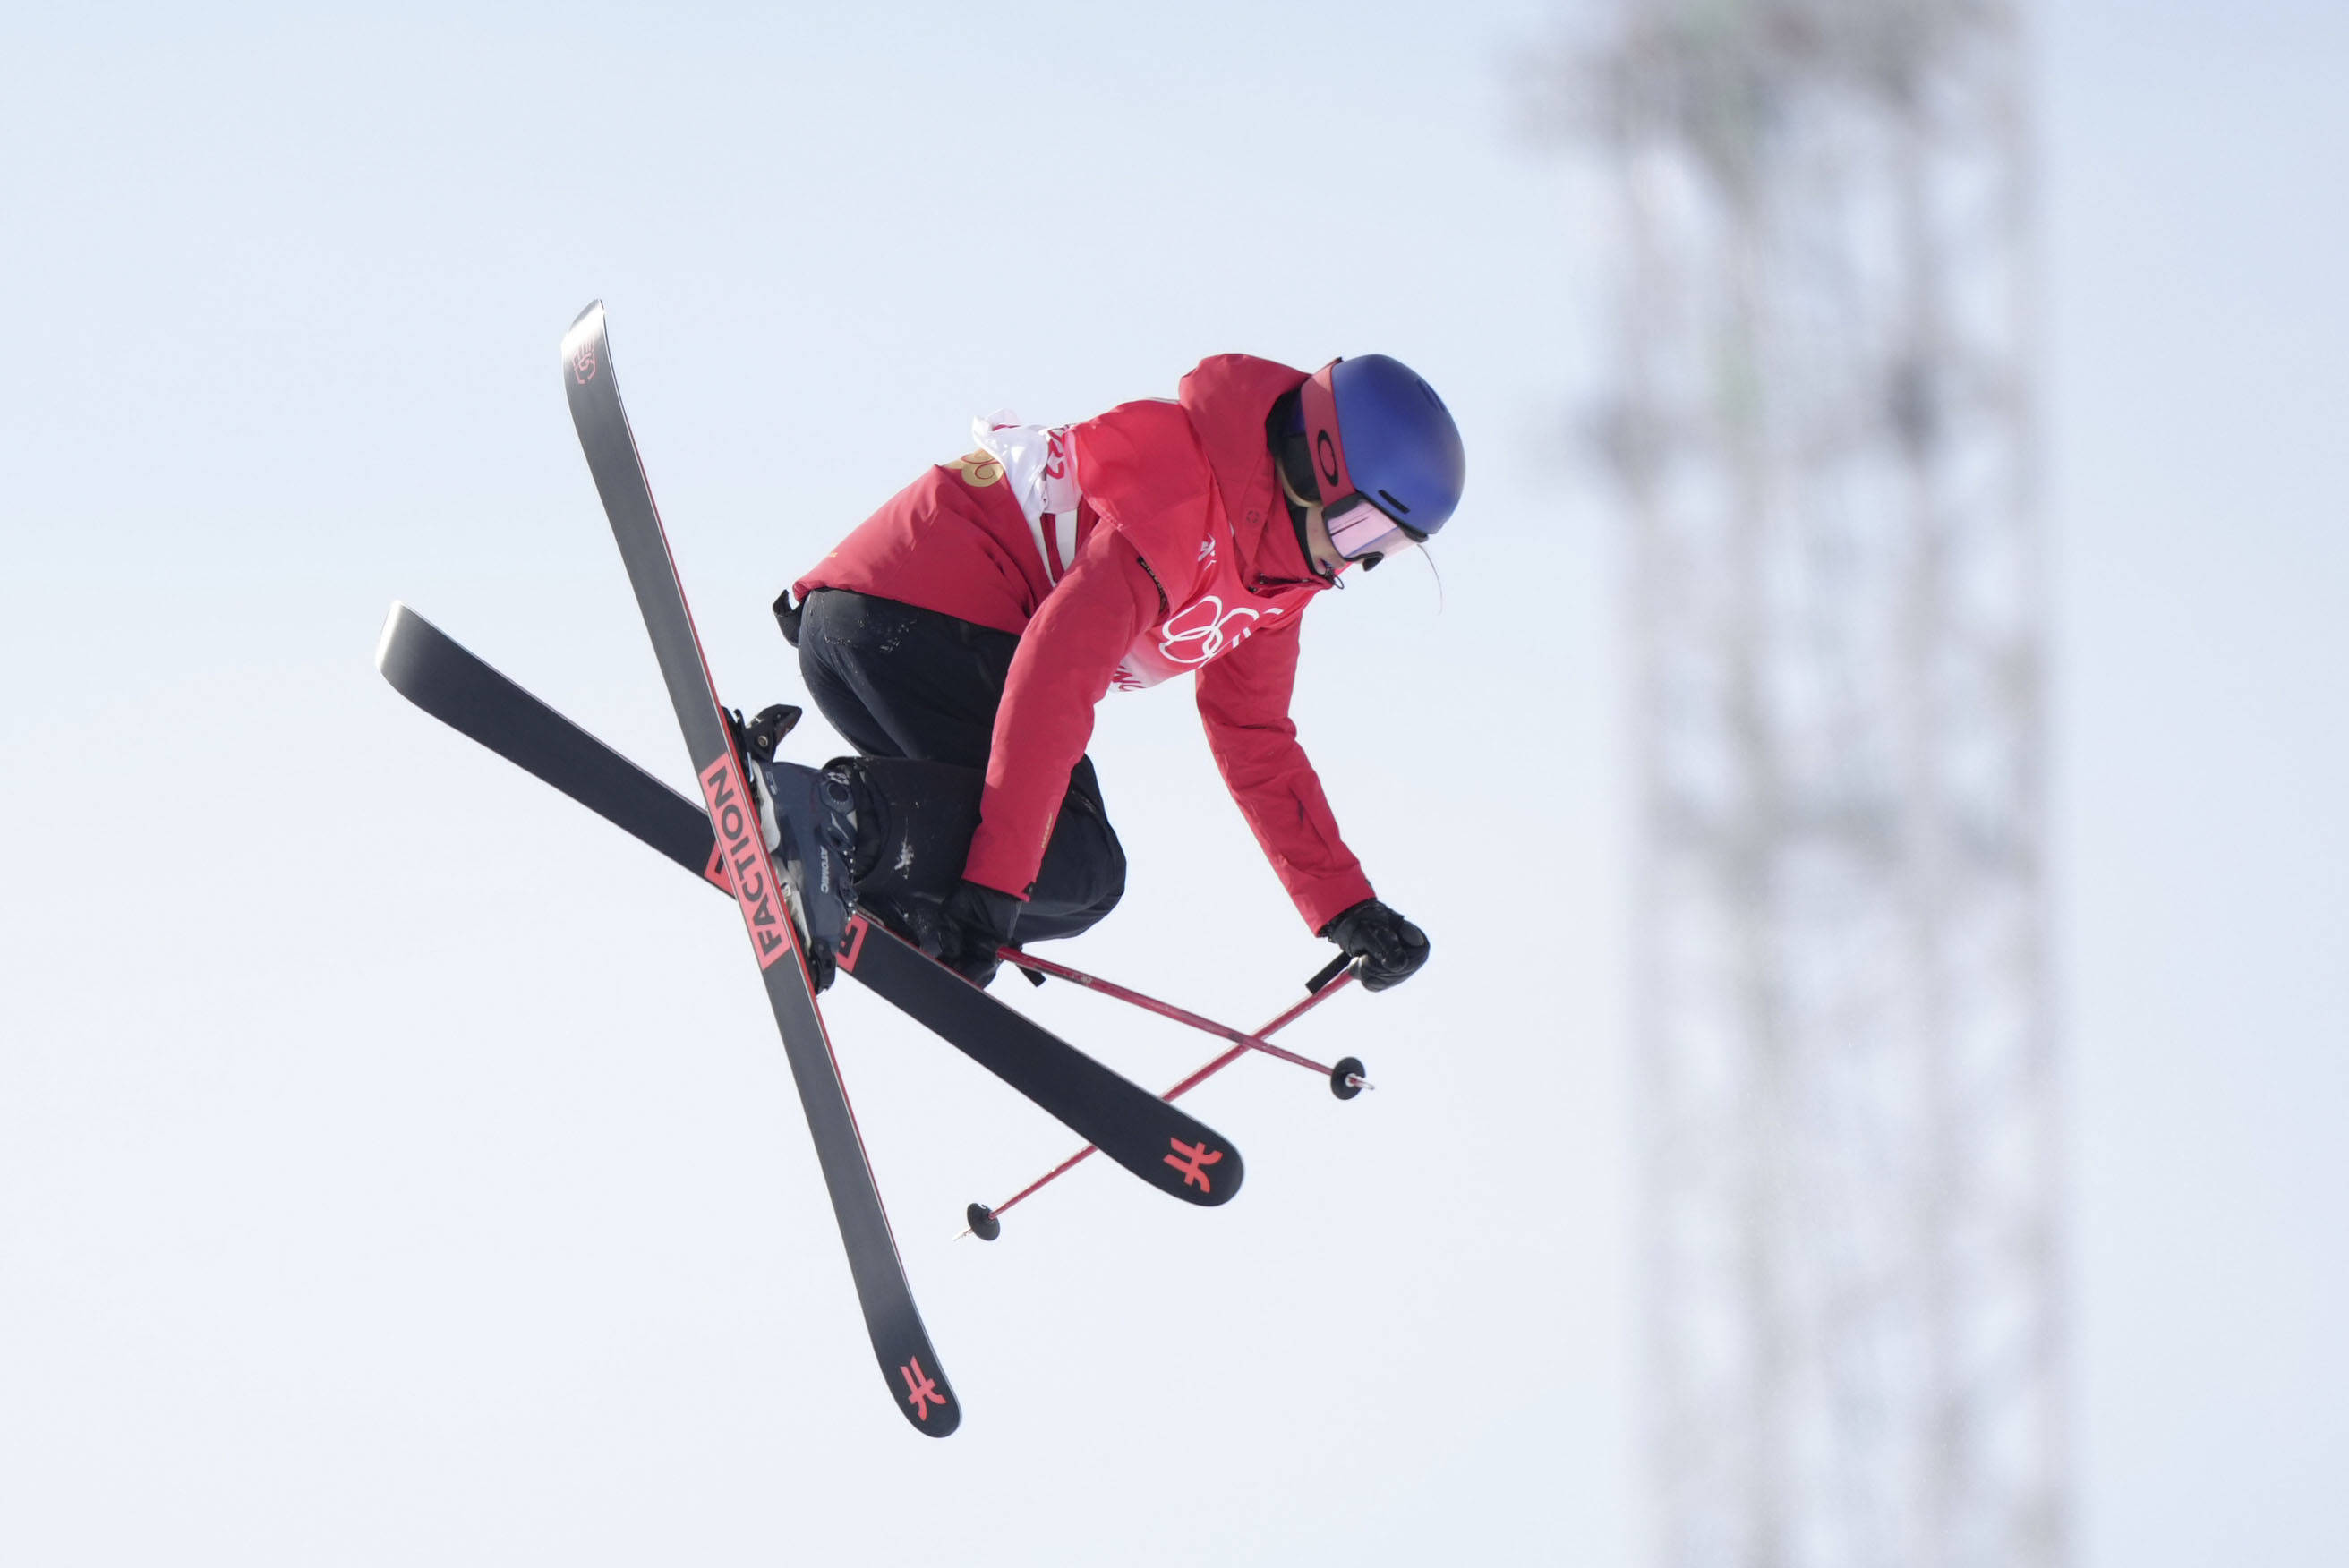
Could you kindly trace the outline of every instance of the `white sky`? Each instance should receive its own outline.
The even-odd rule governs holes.
[[[0,1559],[11,1563],[1209,1563],[1627,1562],[1641,1542],[1623,1006],[1616,534],[1562,422],[1594,369],[1609,262],[1581,239],[1572,180],[1511,132],[1508,68],[1545,7],[1226,5],[1133,22],[1076,5],[798,17],[699,6],[652,23],[580,6],[332,23],[250,7],[201,27],[135,7],[44,7],[0,31],[0,523],[8,551],[0,681]],[[1096,1165],[1014,1215],[996,1246],[950,1241],[967,1201],[1000,1198],[1069,1150],[1057,1126],[852,988],[828,1011],[926,1318],[968,1408],[950,1443],[916,1442],[882,1400],[787,1071],[724,903],[392,695],[368,658],[395,595],[665,777],[685,782],[674,725],[556,389],[555,340],[597,295],[721,689],[749,706],[798,695],[767,599],[987,408],[1066,418],[1171,386],[1204,353],[1396,353],[1445,390],[1475,464],[1437,602],[1423,573],[1382,573],[1315,614],[1299,717],[1341,818],[1382,892],[1431,928],[1437,963],[1400,992],[1342,999],[1296,1030],[1298,1049],[1365,1057],[1381,1089],[1345,1107],[1294,1069],[1251,1062],[1190,1102],[1249,1156],[1244,1202],[1189,1212]],[[2120,1565],[2349,1559],[2349,888],[2343,839],[2349,330],[2340,302],[2349,16],[2306,0],[2262,9],[2098,2],[2056,6],[2042,27],[2059,580],[2060,910],[2070,1050],[2078,1476],[2085,1562]],[[1245,1026],[1274,1015],[1328,951],[1303,933],[1215,780],[1180,688],[1107,703],[1094,751],[1135,868],[1126,908],[1064,955]],[[1135,1077],[1171,1083],[1214,1045],[1057,986],[1016,998]]]

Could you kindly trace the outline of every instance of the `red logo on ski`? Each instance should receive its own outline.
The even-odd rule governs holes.
[[[844,972],[854,973],[869,927],[869,923],[863,914],[855,914],[851,916],[844,929],[840,953],[836,955],[838,967]]]
[[[598,365],[595,346],[591,344],[579,351],[574,359],[572,367],[576,381],[583,386],[593,380],[597,372]]]
[[[756,948],[761,971],[794,951],[794,944],[756,813],[736,761],[730,750],[702,773],[699,779],[723,865]]]
[[[900,1371],[909,1390],[906,1402],[915,1406],[918,1420],[926,1421],[929,1404],[935,1403],[942,1407],[948,1402],[947,1397],[937,1391],[934,1377],[923,1372],[916,1357],[912,1358],[909,1365],[901,1366]]]
[[[1186,1143],[1178,1139],[1169,1139],[1174,1151],[1164,1158],[1164,1162],[1176,1169],[1182,1173],[1185,1189],[1195,1184],[1204,1192],[1212,1191],[1210,1181],[1204,1168],[1220,1161],[1224,1155],[1221,1150],[1209,1151],[1204,1142]]]

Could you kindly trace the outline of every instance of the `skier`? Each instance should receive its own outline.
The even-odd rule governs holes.
[[[1429,957],[1424,933],[1381,902],[1344,841],[1288,716],[1304,609],[1355,562],[1368,569],[1441,530],[1461,498],[1465,458],[1454,420],[1426,381],[1384,355],[1336,360],[1312,375],[1257,357],[1229,354],[1206,359],[1180,381],[1177,398],[1129,402],[1072,428],[975,420],[976,450],[916,479],[787,589],[774,608],[814,702],[860,754],[818,769],[762,765],[791,886],[825,983],[850,898],[981,986],[993,979],[1001,945],[1077,934],[1105,916],[1123,894],[1126,865],[1086,745],[1102,696],[1195,672],[1197,707],[1224,779],[1307,925],[1358,960],[1368,989],[1400,984]]]

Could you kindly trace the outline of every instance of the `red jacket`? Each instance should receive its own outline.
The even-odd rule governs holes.
[[[795,594],[833,586],[905,603],[1021,635],[994,727],[979,827],[964,872],[969,880],[1022,896],[1036,875],[1072,769],[1090,741],[1093,707],[1112,685],[1133,688],[1195,669],[1197,706],[1223,778],[1307,924],[1316,930],[1373,891],[1342,838],[1288,716],[1304,607],[1326,584],[1312,573],[1281,500],[1263,425],[1276,398],[1305,379],[1303,371],[1231,354],[1206,359],[1179,384],[1178,399],[1130,402],[1054,437],[1045,459],[1056,480],[1071,461],[1079,501],[1073,513],[1030,515],[999,462],[983,451],[927,471],[864,522],[793,586]]]

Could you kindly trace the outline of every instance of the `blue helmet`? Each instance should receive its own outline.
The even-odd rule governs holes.
[[[1406,366],[1387,356],[1371,355],[1332,361],[1303,384],[1286,467],[1309,467],[1311,484],[1297,488],[1321,503],[1333,542],[1348,560],[1365,560],[1426,539],[1440,531],[1458,506],[1465,480],[1464,449],[1456,424],[1435,390]]]

